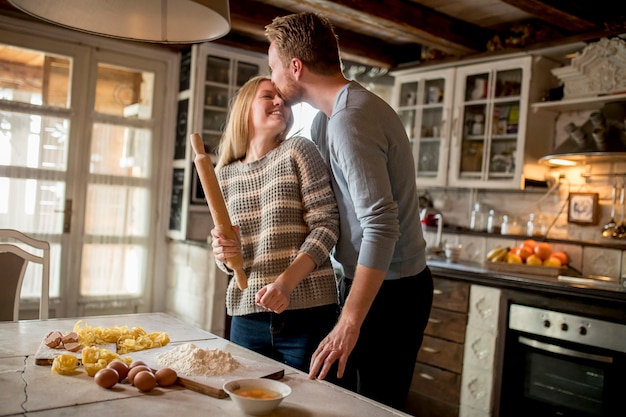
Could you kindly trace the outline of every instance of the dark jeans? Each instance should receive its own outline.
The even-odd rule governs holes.
[[[298,369],[308,374],[311,357],[321,341],[332,329],[336,323],[338,315],[338,305],[328,305],[298,310],[287,310],[280,314],[265,312],[232,317],[230,338],[232,342]]]
[[[363,324],[357,344],[348,361],[346,373],[338,383],[347,388],[367,397],[400,410],[404,409],[415,366],[417,355],[423,339],[423,334],[429,318],[433,297],[433,282],[431,273],[428,267],[416,276],[393,280],[385,280]],[[339,287],[342,304],[349,292],[353,280],[342,278]]]

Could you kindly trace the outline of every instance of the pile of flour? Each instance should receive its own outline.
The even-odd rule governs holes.
[[[228,352],[223,351],[219,349],[202,349],[191,343],[186,343],[166,352],[160,354],[155,358],[160,366],[172,368],[181,375],[192,376],[212,376],[221,375],[233,371],[239,367],[240,363]]]

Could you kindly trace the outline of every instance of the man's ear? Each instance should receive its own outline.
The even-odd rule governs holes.
[[[295,79],[298,80],[302,75],[303,68],[303,64],[301,60],[298,58],[292,58],[291,62],[290,63],[289,69]]]

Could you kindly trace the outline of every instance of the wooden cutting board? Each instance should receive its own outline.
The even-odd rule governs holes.
[[[224,398],[228,396],[226,392],[222,389],[224,383],[230,380],[242,378],[262,378],[279,379],[284,376],[284,368],[278,364],[269,364],[242,357],[231,352],[232,356],[241,364],[238,368],[231,372],[222,375],[214,376],[197,376],[179,375],[177,384],[193,391],[197,392],[217,398]],[[219,349],[228,351],[225,347],[228,342],[219,339],[172,343],[163,347],[130,353],[133,360],[139,360],[143,361],[152,369],[157,370],[161,368],[157,361],[157,356],[162,353],[173,349],[185,343],[192,343],[197,347],[203,349]]]

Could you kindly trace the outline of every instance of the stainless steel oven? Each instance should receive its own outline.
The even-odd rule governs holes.
[[[626,325],[518,304],[510,304],[504,355],[500,417],[535,417],[544,416],[583,417],[598,416],[609,417],[626,415],[624,380],[626,373]]]

